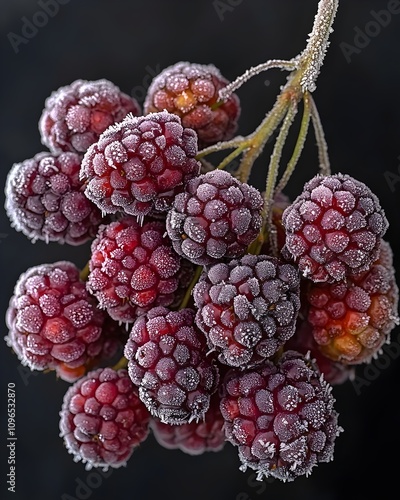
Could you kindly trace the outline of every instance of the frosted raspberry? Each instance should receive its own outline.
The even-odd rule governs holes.
[[[333,360],[349,364],[357,364],[370,361],[372,357],[377,356],[385,342],[389,342],[389,336],[394,327],[399,324],[398,313],[399,292],[395,279],[392,251],[388,242],[382,240],[378,258],[369,270],[347,278],[346,281],[334,284],[310,284],[307,296],[309,305],[308,320],[312,326],[312,332],[321,352],[326,356]]]
[[[194,273],[194,266],[190,263],[185,261],[174,251],[166,234],[165,221],[146,220],[141,227],[133,216],[125,216],[120,219],[100,226],[97,236],[92,243],[87,285],[88,289],[96,298],[101,308],[106,309],[108,314],[115,320],[126,322],[132,322],[141,314],[155,306],[168,306],[177,304],[182,297]]]
[[[232,260],[227,263],[218,263],[204,270],[193,290],[193,296],[197,310],[196,318],[198,326],[206,335],[209,348],[214,349],[219,353],[219,360],[227,365],[244,367],[259,362],[274,355],[293,334],[300,305],[299,294],[300,279],[298,271],[293,265],[282,262],[276,258],[263,255],[258,256],[248,254],[238,260]]]
[[[216,390],[219,379],[218,370],[212,358],[207,358],[205,338],[194,322],[196,312],[188,307],[177,311],[171,311],[163,307],[152,308],[146,315],[139,316],[134,323],[128,341],[125,346],[124,354],[128,361],[128,370],[133,383],[139,387],[139,396],[153,416],[168,424],[181,424],[202,419],[210,405],[210,397]]]
[[[324,375],[324,379],[333,386],[340,385],[349,380],[353,380],[355,376],[355,367],[339,361],[335,361],[327,357],[320,351],[319,347],[314,338],[312,332],[313,329],[309,322],[305,320],[299,320],[294,335],[285,343],[284,350],[294,350],[306,355],[309,353],[309,355],[317,365],[320,372]]]
[[[97,306],[97,301],[87,293],[85,282],[80,280],[78,268],[72,262],[60,261],[55,263],[36,266],[30,268],[20,276],[15,286],[6,315],[6,321],[9,332],[5,339],[7,343],[14,351],[22,363],[33,370],[55,370],[58,377],[69,382],[73,382],[94,366],[106,356],[112,356],[115,352],[117,345],[110,342],[110,335],[103,332],[106,316]]]
[[[89,373],[70,387],[64,395],[62,407],[60,414],[60,434],[69,453],[73,455],[75,462],[83,461],[87,470],[98,467],[104,469],[124,467],[134,451],[149,436],[149,428],[150,414],[138,397],[137,390],[133,385],[126,370],[115,371],[110,368],[100,368]]]
[[[128,113],[139,115],[141,111],[138,102],[133,98],[122,92],[116,85],[105,79],[89,81],[79,79],[66,86],[61,87],[55,91],[46,99],[45,106],[39,121],[39,127],[42,143],[53,152],[69,151],[83,153],[87,150],[89,146],[97,141],[99,137],[110,125],[123,120]]]
[[[13,227],[27,236],[31,241],[42,240],[47,242],[54,241],[71,245],[80,245],[93,238],[102,220],[101,211],[85,195],[83,191],[83,184],[79,179],[79,175],[82,157],[75,153],[68,152],[57,155],[42,152],[37,154],[32,158],[13,165],[7,177],[5,192],[6,196],[5,209]]]
[[[107,129],[101,136],[98,142],[92,145],[85,154],[82,164],[81,176],[87,183],[85,194],[106,213],[124,212],[130,215],[143,216],[153,211],[164,212],[171,206],[174,196],[183,189],[183,184],[200,173],[201,163],[195,159],[197,152],[197,136],[193,130],[182,126],[179,117],[165,111],[140,117],[128,116],[121,122]]]
[[[144,113],[166,110],[179,116],[182,120],[183,126],[192,128],[198,133],[200,148],[225,140],[231,139],[237,130],[240,113],[240,102],[237,94],[232,94],[223,104],[217,105],[219,90],[227,85],[229,81],[221,75],[220,71],[213,65],[198,64],[187,62],[179,62],[166,68],[154,78],[148,90],[144,104]]]
[[[233,369],[226,377],[223,384],[224,394],[222,398],[220,408],[225,421],[226,438],[237,447],[243,471],[248,467],[258,472],[258,478],[271,477],[284,481],[292,481],[300,476],[308,476],[319,463],[332,461],[336,437],[343,431],[338,425],[338,415],[334,408],[335,400],[331,392],[331,387],[321,376],[316,366],[306,357],[295,351],[286,351],[277,364],[267,361],[255,369],[242,371]]]
[[[314,282],[329,282],[342,281],[346,276],[368,270],[377,257],[381,238],[387,230],[388,222],[377,198],[365,184],[347,175],[337,174],[328,176],[317,175],[304,186],[303,192],[284,213],[282,221],[287,233],[284,251],[298,264],[302,274]]]
[[[203,419],[198,422],[194,422],[178,425],[167,424],[163,423],[157,418],[153,417],[150,424],[154,437],[160,445],[167,449],[178,449],[190,455],[199,455],[208,452],[217,452],[221,451],[226,443],[224,428],[223,429],[224,421],[219,408],[220,399],[217,393],[211,397],[210,403],[210,407],[205,414]]]
[[[230,174],[221,170],[214,170],[189,181],[185,186],[184,192],[176,196],[172,207],[167,216],[167,230],[175,251],[195,264],[204,265],[213,264],[224,258],[228,259],[242,256],[247,250],[248,245],[258,236],[262,223],[261,213],[263,205],[263,200],[259,191],[253,187],[236,179]]]

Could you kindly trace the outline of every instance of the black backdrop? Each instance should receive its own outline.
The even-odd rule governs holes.
[[[272,58],[290,58],[302,50],[313,21],[318,0],[260,0],[186,1],[138,0],[130,2],[119,0],[59,0],[59,12],[47,19],[40,13],[47,1],[1,0],[0,31],[1,70],[0,83],[0,121],[1,186],[12,163],[31,157],[42,150],[37,125],[45,99],[53,90],[78,78],[89,79],[107,78],[142,102],[150,78],[163,68],[180,60],[202,63],[214,63],[228,79],[232,79],[251,66]],[[113,471],[107,478],[87,471],[67,454],[58,435],[58,414],[67,384],[50,375],[28,373],[20,370],[17,359],[4,343],[0,344],[1,368],[0,479],[1,497],[23,500],[89,498],[93,500],[111,498],[183,500],[188,498],[218,500],[292,499],[333,500],[351,493],[368,498],[373,487],[386,499],[391,487],[397,488],[400,413],[397,405],[399,381],[400,328],[393,330],[392,351],[387,350],[370,368],[358,367],[358,387],[349,382],[334,389],[341,423],[345,430],[337,441],[334,462],[317,467],[309,478],[301,478],[292,483],[257,483],[251,472],[241,473],[235,449],[228,444],[222,452],[195,457],[161,448],[151,437],[135,452],[126,468]],[[324,125],[334,172],[346,172],[368,184],[380,198],[390,222],[386,236],[394,251],[396,268],[399,269],[400,193],[399,95],[400,81],[400,3],[396,0],[341,0],[328,54],[314,94]],[[0,223],[1,280],[1,314],[3,318],[16,278],[30,266],[67,258],[82,267],[89,257],[89,246],[70,247],[38,242],[33,245],[21,234],[14,231],[2,209]],[[243,135],[254,129],[272,104],[284,77],[278,70],[255,77],[238,91],[242,104],[240,131]],[[7,492],[6,389],[9,382],[15,382],[17,395],[16,494]],[[317,171],[315,140],[310,135],[301,161],[287,191],[292,196],[298,194],[303,183]],[[252,181],[260,187],[266,162],[260,161]],[[21,31],[32,19],[41,26],[36,32]],[[394,13],[389,16],[380,11],[389,9]]]

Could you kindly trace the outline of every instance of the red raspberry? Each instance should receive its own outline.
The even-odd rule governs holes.
[[[74,456],[74,462],[83,461],[87,470],[97,467],[104,469],[124,467],[135,449],[147,438],[149,431],[150,414],[140,400],[126,370],[115,371],[110,368],[101,368],[91,372],[70,387],[64,395],[62,407],[60,414],[60,435],[63,439],[68,452]]]
[[[178,449],[190,455],[199,455],[209,451],[213,452],[217,452],[221,451],[226,443],[224,428],[224,421],[219,408],[220,399],[217,393],[211,397],[210,403],[210,407],[205,414],[203,419],[198,422],[194,422],[178,425],[165,424],[155,417],[151,420],[150,425],[156,440],[163,447],[169,449]]]
[[[389,341],[389,336],[395,325],[399,324],[398,313],[399,291],[395,279],[392,251],[388,242],[382,240],[378,258],[369,270],[350,277],[344,282],[333,284],[310,284],[307,296],[309,305],[308,320],[312,326],[312,332],[321,352],[330,359],[348,364],[357,364],[368,362],[378,355],[384,343]]]
[[[107,129],[100,137],[99,141],[91,146],[86,153],[82,163],[81,176],[87,183],[85,194],[106,213],[124,212],[131,215],[142,216],[154,211],[163,212],[169,209],[175,195],[183,189],[183,185],[191,178],[199,175],[201,164],[195,158],[197,151],[197,135],[192,129],[182,127],[180,118],[165,111],[138,117],[129,115],[121,122]]]
[[[227,172],[220,170],[214,170],[189,181],[186,185],[184,191],[176,196],[172,207],[167,216],[167,230],[175,251],[197,265],[208,265],[218,262],[224,258],[228,259],[239,257],[245,254],[248,246],[258,235],[262,224],[261,212],[263,205],[263,200],[258,190],[248,184],[240,182]]]
[[[282,221],[287,233],[284,252],[298,264],[302,274],[314,282],[332,282],[344,280],[346,276],[368,270],[377,257],[381,238],[387,230],[388,222],[377,198],[365,184],[347,175],[337,174],[329,176],[317,175],[304,186],[303,192],[284,213]]]
[[[229,81],[221,75],[220,71],[213,65],[196,64],[187,62],[179,62],[163,70],[154,78],[148,90],[144,105],[144,113],[166,110],[179,116],[182,120],[182,126],[192,128],[198,133],[200,148],[225,140],[231,139],[237,131],[239,118],[241,110],[238,96],[234,93],[222,104],[217,104],[219,97],[219,90],[227,85]]]
[[[128,370],[133,383],[139,387],[139,396],[153,416],[168,424],[178,424],[189,423],[193,420],[199,421],[209,409],[211,395],[215,392],[219,381],[219,372],[212,358],[206,358],[206,344],[204,336],[194,323],[195,311],[189,308],[182,309],[178,311],[171,311],[163,307],[157,307],[136,319],[125,347],[124,355],[128,360]]]
[[[165,221],[146,221],[143,226],[139,225],[134,217],[124,216],[119,220],[100,226],[98,234],[91,246],[92,253],[89,263],[88,289],[97,299],[101,308],[106,309],[108,314],[116,321],[132,322],[141,314],[155,306],[168,306],[177,304],[185,292],[194,272],[194,267],[191,263],[187,263],[174,251],[166,234]]]
[[[106,316],[97,306],[97,301],[87,293],[85,282],[80,280],[78,268],[72,262],[60,261],[52,264],[45,264],[29,268],[26,272],[22,273],[15,286],[6,315],[6,321],[9,332],[5,339],[7,343],[14,351],[22,363],[29,366],[32,370],[55,370],[58,377],[69,382],[73,382],[98,363],[105,355],[112,356],[116,349],[116,344],[110,345],[110,336],[102,332]]]
[[[89,146],[97,141],[100,135],[111,125],[124,119],[127,114],[139,115],[141,111],[138,102],[133,98],[122,92],[118,87],[108,80],[103,79],[93,81],[77,80],[66,86],[61,87],[50,95],[45,102],[45,106],[39,121],[39,130],[41,135],[42,143],[53,152],[69,151],[83,153],[87,150]]]
[[[333,386],[339,385],[349,380],[353,380],[355,376],[355,369],[354,367],[338,361],[334,361],[325,356],[320,350],[318,345],[315,340],[312,333],[313,327],[305,320],[299,321],[294,335],[285,343],[284,350],[294,350],[299,352],[304,355],[309,354],[317,365],[320,372],[324,375],[324,379]]]
[[[248,254],[238,260],[232,260],[227,263],[218,263],[205,270],[192,291],[197,310],[196,320],[199,327],[206,335],[209,348],[217,351],[221,362],[231,366],[243,367],[263,361],[265,358],[273,356],[294,333],[298,311],[300,306],[299,293],[300,279],[298,271],[294,266],[269,256]]]
[[[233,369],[226,377],[223,384],[224,394],[222,398],[220,408],[225,421],[226,438],[237,447],[243,471],[248,467],[258,472],[258,478],[271,477],[284,481],[292,481],[300,476],[308,476],[318,463],[332,461],[336,438],[342,430],[338,425],[338,415],[334,408],[335,400],[332,395],[330,386],[321,376],[316,366],[306,357],[295,351],[286,351],[277,364],[267,361],[255,369],[242,371]]]
[[[68,152],[57,155],[42,152],[37,154],[33,158],[13,165],[8,175],[6,183],[6,198],[5,209],[13,227],[24,234],[32,241],[41,240],[48,242],[55,241],[72,245],[80,245],[91,239],[96,235],[98,227],[102,221],[101,211],[83,193],[83,184],[79,179],[79,174],[82,157],[75,153]]]

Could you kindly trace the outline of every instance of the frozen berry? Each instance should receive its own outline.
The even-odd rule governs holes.
[[[138,397],[137,390],[132,383],[126,370],[115,371],[110,368],[100,368],[89,373],[71,386],[64,395],[60,417],[60,434],[68,452],[74,456],[74,461],[80,461],[84,463],[87,470],[98,467],[104,470],[125,466],[135,449],[147,438],[149,431],[150,414]]]
[[[94,366],[105,353],[113,354],[113,347],[109,345],[109,335],[103,335],[103,329],[106,316],[97,306],[96,300],[87,292],[85,282],[81,281],[78,268],[72,262],[60,261],[55,263],[36,266],[30,268],[20,276],[15,286],[6,315],[6,321],[9,332],[5,339],[8,345],[14,350],[21,362],[33,370],[55,370],[58,377],[69,382],[73,382]]]
[[[274,355],[293,334],[300,305],[299,294],[300,276],[295,266],[282,262],[276,258],[263,255],[258,256],[248,254],[238,260],[232,260],[227,263],[217,263],[204,270],[193,290],[193,295],[197,310],[197,324],[206,335],[209,348],[217,351],[221,362],[231,366],[243,367],[259,362]]]
[[[152,308],[146,315],[139,316],[134,323],[123,355],[128,359],[128,370],[133,383],[139,387],[139,396],[153,416],[168,424],[181,424],[201,420],[209,408],[211,395],[215,393],[219,379],[219,372],[212,358],[206,357],[207,348],[204,336],[196,326],[194,309],[186,308],[176,311],[171,311],[163,307]]]
[[[129,115],[121,122],[109,128],[100,136],[99,141],[91,146],[85,154],[82,164],[81,177],[87,184],[85,194],[105,213],[125,212],[130,215],[143,216],[153,211],[164,212],[171,206],[174,196],[183,189],[183,185],[190,179],[200,174],[201,163],[195,159],[197,152],[197,136],[193,130],[182,126],[179,117],[165,111],[158,113],[152,113],[146,116],[136,117]]]
[[[180,425],[167,424],[163,423],[157,418],[153,417],[150,424],[154,437],[160,445],[167,449],[178,449],[190,455],[199,455],[209,451],[218,452],[222,450],[226,442],[224,427],[224,421],[219,408],[220,399],[217,393],[211,397],[210,403],[210,407],[205,414],[203,419],[198,422],[185,423]]]
[[[262,224],[261,212],[263,205],[263,200],[259,191],[255,188],[245,183],[241,183],[230,174],[222,170],[214,170],[191,180],[185,185],[184,191],[176,196],[172,207],[167,216],[167,230],[175,251],[195,264],[204,265],[214,264],[222,259],[236,258],[245,254],[248,246],[258,235]]]
[[[305,320],[299,320],[294,335],[285,343],[284,350],[294,350],[306,355],[309,353],[310,357],[314,360],[318,367],[319,371],[323,374],[326,381],[333,386],[339,385],[349,380],[353,380],[355,376],[355,367],[339,361],[335,361],[329,358],[322,353],[312,334],[313,329],[309,322]]]
[[[315,282],[334,282],[344,280],[346,276],[368,270],[377,257],[381,238],[387,230],[388,222],[378,199],[365,184],[346,174],[338,174],[327,176],[318,175],[305,184],[302,194],[284,211],[282,220],[287,234],[284,252],[297,263],[303,276]]]
[[[225,421],[225,430],[227,439],[238,448],[239,458],[242,464],[241,470],[245,471],[247,467],[257,471],[259,481],[264,477],[271,477],[284,481],[292,481],[300,476],[308,476],[317,464],[332,461],[336,437],[343,431],[338,425],[338,415],[334,407],[335,400],[331,392],[331,387],[321,376],[316,366],[306,357],[295,351],[286,351],[276,364],[268,361],[256,368],[243,371],[232,369],[226,377],[223,383],[224,394],[222,398],[220,408]]]
[[[32,158],[13,165],[7,177],[5,193],[6,193],[5,209],[13,227],[27,236],[31,241],[42,240],[47,242],[54,241],[71,245],[80,245],[91,239],[96,235],[98,227],[102,221],[102,215],[98,207],[87,198],[83,191],[83,184],[79,179],[79,175],[82,157],[78,154],[69,152],[58,154],[42,152],[37,154]]]
[[[105,79],[91,81],[77,80],[66,86],[61,87],[50,95],[45,102],[45,106],[39,121],[39,130],[41,135],[42,143],[53,152],[69,151],[83,153],[87,150],[89,146],[97,141],[100,135],[111,125],[124,119],[127,114],[139,115],[141,111],[138,102],[133,98],[122,92],[116,85]]]
[[[166,68],[154,78],[148,90],[144,104],[144,113],[166,110],[179,116],[182,120],[183,126],[192,128],[198,133],[200,148],[225,140],[231,139],[237,130],[240,113],[240,102],[237,94],[232,94],[224,103],[218,103],[219,90],[227,85],[229,81],[221,75],[220,71],[213,65],[198,64],[187,62],[179,62]]]
[[[133,216],[125,216],[117,220],[100,226],[99,231],[91,246],[91,257],[89,263],[88,289],[97,299],[101,308],[106,309],[108,314],[115,320],[126,322],[133,322],[137,316],[156,306],[169,306],[175,304],[181,299],[194,272],[194,266],[190,263],[184,264],[184,260],[174,251],[166,234],[165,221],[146,220],[142,227]]]
[[[388,242],[382,240],[378,258],[369,270],[347,278],[344,282],[329,284],[310,284],[307,294],[307,300],[309,304],[308,319],[311,325],[314,338],[323,354],[333,360],[351,364],[357,364],[370,361],[372,357],[377,356],[384,343],[389,341],[390,334],[394,327],[399,324],[398,311],[399,292],[395,279],[392,251]]]

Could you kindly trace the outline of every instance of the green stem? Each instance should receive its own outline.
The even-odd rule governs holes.
[[[275,143],[268,170],[264,199],[264,206],[262,214],[263,224],[268,235],[270,235],[272,223],[272,207],[275,188],[279,170],[279,167],[283,149],[290,129],[292,125],[297,112],[297,101],[293,100],[290,105]]]
[[[281,178],[275,190],[274,197],[279,193],[283,191],[295,169],[301,155],[308,134],[310,119],[310,102],[311,96],[308,91],[304,95],[303,103],[304,103],[303,115],[297,140],[293,153]]]
[[[87,262],[83,269],[80,272],[79,277],[81,281],[87,281],[90,271],[89,266],[89,262]]]
[[[246,149],[250,146],[249,145],[247,141],[244,141],[242,144],[226,157],[224,159],[216,168],[219,169],[223,169]]]
[[[123,356],[112,368],[113,370],[117,371],[121,369],[126,368],[128,364],[128,360]]]
[[[203,270],[203,266],[197,266],[197,268],[195,272],[191,282],[188,287],[179,307],[179,309],[183,309],[187,307],[188,304],[191,297],[193,288],[198,281]]]
[[[310,108],[311,118],[316,139],[318,150],[320,173],[325,176],[331,174],[331,170],[329,157],[328,152],[328,147],[323,128],[319,113],[313,97],[309,94]]]

